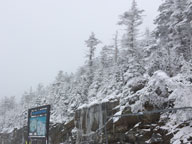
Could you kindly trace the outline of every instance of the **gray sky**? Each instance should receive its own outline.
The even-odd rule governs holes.
[[[0,97],[7,96],[20,96],[24,91],[29,89],[31,85],[34,88],[39,83],[48,84],[53,81],[58,71],[61,70],[68,72],[75,72],[80,66],[84,64],[86,48],[84,42],[88,37],[92,31],[95,32],[97,38],[106,44],[110,44],[114,33],[118,29],[122,29],[122,27],[117,26],[118,16],[130,8],[131,0],[0,0]],[[146,27],[153,28],[153,20],[157,14],[157,9],[162,0],[137,0],[139,7],[145,10],[144,25],[143,23],[142,30]]]

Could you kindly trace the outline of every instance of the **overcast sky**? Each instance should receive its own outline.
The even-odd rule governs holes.
[[[130,8],[131,0],[0,0],[0,97],[7,96],[21,96],[21,94],[31,86],[35,88],[38,83],[48,84],[53,81],[58,71],[62,70],[66,72],[75,72],[80,66],[84,64],[86,48],[84,42],[88,37],[92,31],[95,32],[97,38],[101,40],[103,43],[110,44],[114,33],[118,29],[122,29],[122,27],[117,26],[118,16]],[[153,20],[156,16],[158,7],[162,0],[137,0],[139,7],[145,10],[144,25],[143,23],[142,30],[146,27],[153,28]]]

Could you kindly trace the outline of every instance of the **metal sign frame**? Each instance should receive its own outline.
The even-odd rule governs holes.
[[[28,143],[29,144],[29,141],[39,140],[43,140],[47,143],[45,144],[48,144],[49,128],[50,112],[50,105],[47,105],[43,106],[32,108],[28,110],[28,141],[27,139]],[[30,135],[30,122],[31,118],[39,118],[41,117],[45,117],[46,119],[46,128],[45,135],[40,136],[36,135]]]

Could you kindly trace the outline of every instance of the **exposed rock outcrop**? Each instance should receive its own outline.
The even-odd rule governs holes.
[[[101,144],[106,143],[107,140],[109,144],[124,144],[128,143],[139,144],[152,143],[156,144],[165,143],[169,144],[172,137],[172,135],[168,134],[168,131],[160,128],[165,123],[160,122],[160,113],[154,114],[142,115],[138,116],[134,115],[130,116],[122,116],[118,118],[118,120],[113,121],[112,115],[120,109],[117,109],[118,101],[114,103],[109,102],[98,104],[93,105],[89,107],[84,107],[80,109],[76,112],[75,118],[77,131],[77,135],[76,144],[84,143],[95,144]],[[131,114],[130,108],[126,108],[121,114]],[[105,122],[106,124],[106,130],[105,127]]]

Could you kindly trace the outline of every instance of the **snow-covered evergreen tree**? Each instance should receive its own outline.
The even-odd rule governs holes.
[[[168,71],[169,74],[172,75],[172,63],[173,59],[172,56],[174,55],[171,47],[172,43],[171,45],[172,38],[170,36],[171,30],[172,32],[170,25],[171,25],[170,18],[174,11],[174,1],[172,0],[165,0],[165,2],[159,7],[159,11],[160,13],[156,20],[155,19],[155,24],[157,24],[156,31],[156,36],[158,40],[159,38],[160,44],[159,42],[160,46],[161,49],[158,49],[157,54],[158,56],[160,53],[160,56],[163,61],[160,62],[164,65],[162,66],[166,65],[165,67],[161,67],[159,68],[165,71]]]
[[[94,33],[92,32],[90,36],[89,35],[89,39],[85,41],[86,46],[90,49],[89,50],[87,54],[88,60],[88,69],[86,81],[87,81],[87,86],[89,87],[91,84],[94,76],[93,71],[93,61],[95,53],[96,46],[100,43],[100,42],[101,41],[96,38]]]
[[[155,44],[156,44],[155,36],[154,36],[153,32],[151,32],[149,28],[146,28],[142,39],[140,44],[142,47],[149,48]]]
[[[175,50],[178,56],[179,56],[183,55],[186,61],[189,61],[191,58],[190,43],[190,35],[191,31],[190,26],[187,22],[186,24],[186,18],[184,12],[186,10],[187,6],[187,0],[175,0],[174,3],[174,7],[175,9],[172,15],[171,16],[170,21],[171,19],[171,26],[173,30],[172,31],[171,36],[173,39],[173,47]]]
[[[115,64],[117,64],[119,56],[119,50],[118,37],[118,32],[117,30],[115,36],[113,40],[114,40],[114,60]]]
[[[143,55],[144,57],[142,46],[141,48],[138,40],[139,28],[139,27],[142,23],[142,14],[144,11],[138,9],[137,4],[135,0],[133,0],[132,5],[129,11],[125,12],[124,14],[120,16],[120,20],[119,23],[120,25],[124,25],[126,28],[126,32],[123,37],[122,40],[122,46],[123,50],[121,52],[120,63],[124,63],[125,64],[123,69],[125,69],[122,71],[127,71],[127,73],[124,80],[126,81],[129,79],[139,75],[142,75],[145,70],[144,68],[143,61]]]
[[[90,36],[89,35],[89,39],[85,41],[86,45],[89,49],[87,56],[88,58],[88,66],[91,67],[93,66],[93,60],[95,53],[96,46],[101,42],[96,38],[94,33],[92,32]]]
[[[133,0],[131,9],[120,16],[120,20],[118,24],[121,25],[125,25],[126,29],[126,33],[123,37],[122,42],[122,46],[126,48],[128,54],[134,56],[139,56],[137,55],[138,53],[137,40],[139,32],[137,31],[139,31],[138,27],[142,24],[142,13],[145,11],[137,9],[137,4],[135,0]]]
[[[100,57],[101,61],[102,69],[103,69],[112,65],[113,63],[113,51],[112,47],[114,46],[104,46],[101,51],[100,53],[101,57],[101,59]]]
[[[188,28],[188,38],[190,39],[189,42],[189,49],[191,53],[190,52],[190,56],[192,56],[192,1],[190,0],[187,1],[187,6],[185,12],[185,17],[184,21]]]
[[[159,39],[160,49],[159,51],[164,51],[164,55],[161,57],[163,58],[165,63],[162,65],[167,65],[166,67],[161,69],[167,71],[170,75],[174,75],[177,74],[182,66],[182,63],[178,62],[182,59],[183,56],[186,61],[189,61],[191,58],[191,54],[190,41],[191,30],[190,25],[188,19],[185,14],[186,14],[185,11],[187,7],[187,0],[165,0],[163,4],[159,7],[159,11],[160,13],[158,17],[155,21],[156,25],[157,23],[156,34],[157,38]]]

